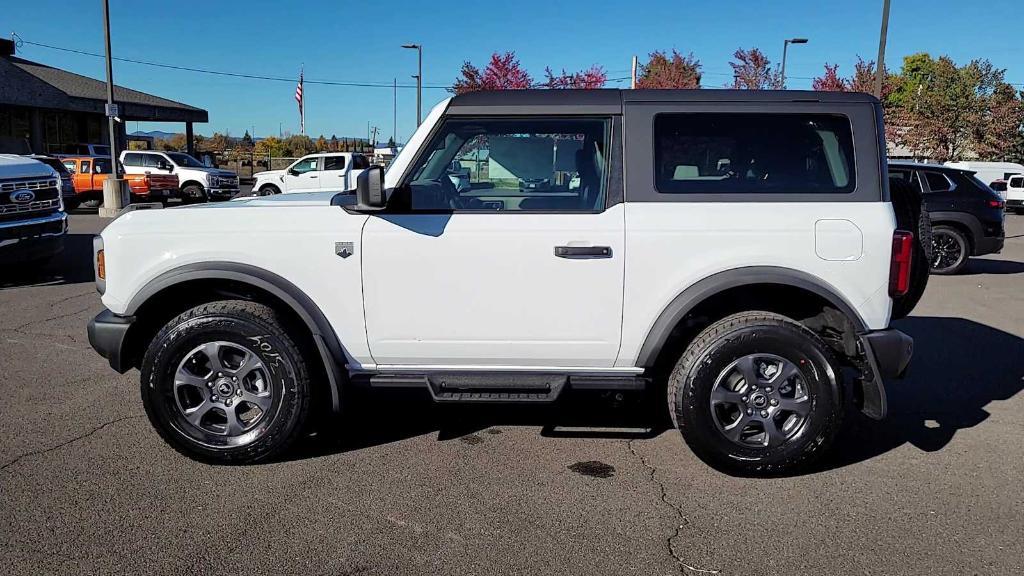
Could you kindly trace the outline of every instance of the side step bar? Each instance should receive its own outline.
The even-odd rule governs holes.
[[[357,374],[352,377],[354,383],[375,388],[426,388],[436,402],[471,402],[536,403],[555,402],[566,388],[581,390],[642,390],[647,387],[648,379],[632,375],[592,375],[513,373],[441,373],[419,374]]]

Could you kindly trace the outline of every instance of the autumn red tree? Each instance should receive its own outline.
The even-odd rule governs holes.
[[[839,64],[831,65],[827,63],[824,65],[825,70],[823,75],[815,78],[812,82],[812,89],[816,91],[832,91],[845,92],[849,90],[849,86],[846,80],[840,77],[838,73]]]
[[[783,84],[780,70],[776,67],[772,68],[770,60],[757,48],[746,50],[739,48],[733,55],[734,61],[729,63],[733,70],[734,78],[733,82],[725,86],[737,89],[760,90],[783,89]]]
[[[513,51],[502,54],[494,53],[483,72],[466,60],[463,65],[459,77],[455,82],[450,90],[456,94],[485,90],[497,90],[526,89],[531,87],[532,83],[531,77],[521,66]]]
[[[648,62],[640,67],[636,88],[667,89],[675,88],[688,89],[700,88],[701,76],[701,63],[692,53],[684,56],[673,49],[670,56],[663,51],[657,51],[650,53]]]
[[[546,81],[543,84],[544,87],[554,89],[595,89],[602,88],[607,81],[607,75],[603,68],[595,65],[588,69],[580,72],[572,73],[568,73],[563,69],[559,75],[555,76],[550,67],[545,68]]]

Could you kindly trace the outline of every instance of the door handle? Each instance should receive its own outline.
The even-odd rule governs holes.
[[[310,178],[313,179],[318,178],[318,176],[316,175],[311,175]]]
[[[612,249],[608,246],[556,246],[554,249],[554,255],[561,258],[574,259],[612,258]]]

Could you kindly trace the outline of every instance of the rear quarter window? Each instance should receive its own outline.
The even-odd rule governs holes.
[[[658,192],[673,194],[699,193],[800,194],[831,194],[852,192],[856,185],[851,121],[846,116],[833,114],[761,113],[661,113],[654,117],[655,186]]]

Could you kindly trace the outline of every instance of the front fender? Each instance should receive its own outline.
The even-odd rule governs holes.
[[[340,409],[340,387],[344,379],[341,369],[346,363],[348,358],[334,330],[317,304],[300,289],[286,279],[272,272],[255,266],[233,262],[199,262],[185,265],[165,272],[151,280],[132,296],[121,317],[132,317],[151,298],[163,291],[186,282],[201,280],[226,280],[250,285],[271,294],[290,308],[303,322],[310,332],[329,379],[332,398],[332,408],[336,411]]]

